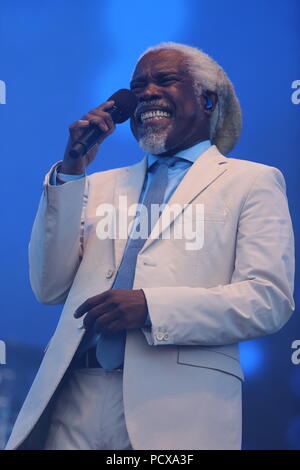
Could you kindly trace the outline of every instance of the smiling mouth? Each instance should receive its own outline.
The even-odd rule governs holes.
[[[169,108],[160,103],[154,101],[158,100],[152,100],[152,102],[147,103],[140,103],[135,111],[135,115],[136,123],[143,126],[149,123],[154,124],[171,118],[173,114]]]
[[[160,120],[166,118],[170,118],[171,116],[171,114],[169,112],[160,110],[155,110],[151,111],[146,111],[140,114],[140,120],[142,123],[143,124],[148,121],[153,120]]]

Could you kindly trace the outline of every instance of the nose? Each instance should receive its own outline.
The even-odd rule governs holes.
[[[139,94],[138,99],[139,102],[155,100],[156,99],[160,99],[162,96],[161,92],[160,87],[155,84],[150,82],[144,88]]]

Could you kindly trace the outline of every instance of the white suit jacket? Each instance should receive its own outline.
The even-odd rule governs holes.
[[[283,176],[276,168],[261,164],[225,157],[213,145],[196,160],[170,199],[169,204],[204,204],[204,246],[197,250],[186,250],[186,239],[148,239],[137,257],[134,289],[144,288],[153,328],[127,330],[123,387],[125,419],[133,449],[235,449],[241,446],[241,384],[243,376],[239,360],[238,342],[278,331],[286,322],[293,311],[294,241]],[[76,308],[89,297],[110,289],[126,243],[126,239],[100,240],[96,233],[97,221],[96,209],[102,202],[118,206],[119,196],[127,196],[129,205],[138,201],[146,170],[146,158],[133,166],[96,173],[88,177],[59,186],[49,186],[49,172],[45,178],[43,193],[34,224],[29,248],[31,284],[38,301],[48,304],[64,304],[61,317],[30,391],[21,410],[6,448],[18,449],[32,434],[64,375],[83,336],[82,319],[74,319],[73,314]],[[180,222],[180,214],[166,224],[171,227]],[[167,229],[165,222],[159,231]]]

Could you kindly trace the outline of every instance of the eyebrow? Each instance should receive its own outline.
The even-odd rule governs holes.
[[[169,75],[183,75],[181,71],[180,73],[178,70],[162,70],[153,74],[154,78],[160,78]],[[131,80],[130,84],[141,81],[145,81],[146,80],[148,76],[147,74],[143,74],[136,77]]]

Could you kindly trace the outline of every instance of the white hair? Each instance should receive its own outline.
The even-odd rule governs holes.
[[[242,115],[240,105],[232,84],[222,67],[215,62],[211,57],[202,51],[194,47],[172,42],[165,42],[149,48],[139,57],[138,62],[148,53],[165,49],[173,49],[183,54],[186,60],[187,68],[194,82],[195,95],[199,97],[207,92],[214,92],[218,97],[218,101],[210,119],[210,141],[217,146],[221,153],[226,154],[232,150],[239,138],[242,126]]]

